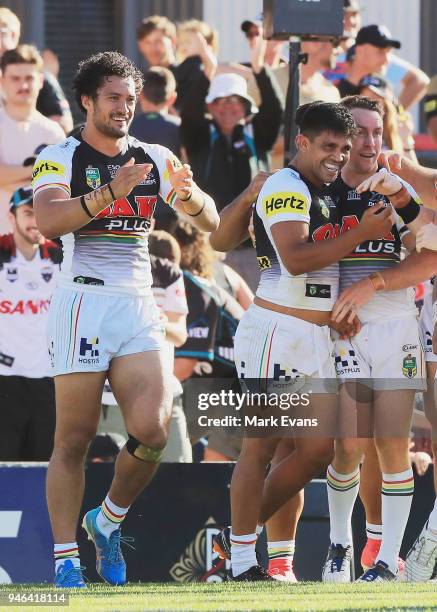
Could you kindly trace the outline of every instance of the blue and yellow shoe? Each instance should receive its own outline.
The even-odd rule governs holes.
[[[54,585],[58,588],[86,588],[86,585],[83,579],[82,572],[82,568],[74,566],[73,562],[70,559],[66,559],[58,568],[55,577]]]
[[[94,542],[96,550],[96,569],[99,575],[107,582],[112,585],[124,585],[126,582],[126,565],[122,554],[120,545],[121,539],[121,533],[120,528],[116,529],[108,539],[98,528],[96,522],[96,518],[101,509],[99,507],[86,513],[83,518],[82,525],[88,535],[88,539]]]

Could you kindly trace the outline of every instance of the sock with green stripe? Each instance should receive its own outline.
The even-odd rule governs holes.
[[[412,469],[410,468],[400,473],[386,474],[382,473],[382,544],[377,559],[385,562],[393,573],[396,574],[398,567],[398,558],[401,545],[409,515],[414,491],[414,478]]]
[[[110,499],[108,494],[102,504],[101,509],[96,518],[97,527],[108,539],[115,529],[119,528],[121,523],[124,519],[128,511],[130,506],[125,508],[115,505]]]
[[[69,543],[62,543],[54,544],[55,573],[66,559],[70,559],[75,567],[80,567],[79,551],[78,547],[77,542],[73,542]]]
[[[342,474],[338,472],[330,465],[327,470],[327,485],[330,521],[330,535],[331,543],[335,544],[339,544],[345,547],[352,544],[351,525],[351,519],[354,505],[359,491],[360,473],[359,467],[353,472],[349,474]]]
[[[276,560],[280,559],[289,561],[292,565],[294,555],[295,547],[295,540],[291,540],[289,541],[268,541],[268,551],[269,561]]]

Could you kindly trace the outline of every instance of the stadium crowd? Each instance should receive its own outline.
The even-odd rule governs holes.
[[[207,23],[193,19],[175,25],[165,16],[146,16],[138,26],[136,42],[148,66],[129,133],[140,141],[164,146],[191,169],[198,188],[213,198],[222,222],[210,235],[192,223],[198,213],[179,214],[160,193],[150,225],[149,244],[153,294],[165,332],[164,360],[172,366],[172,410],[167,445],[159,459],[169,462],[238,461],[231,489],[232,529],[223,530],[214,544],[218,555],[231,560],[233,580],[296,580],[293,565],[296,530],[304,502],[303,486],[326,469],[331,525],[331,544],[323,571],[324,581],[349,582],[352,545],[349,522],[358,493],[366,509],[367,543],[361,558],[365,581],[394,580],[402,573],[412,580],[430,580],[437,571],[437,505],[404,564],[399,552],[413,494],[413,465],[418,475],[426,473],[437,451],[437,420],[433,384],[437,367],[436,301],[430,278],[437,271],[436,238],[429,226],[436,204],[435,173],[420,166],[415,151],[415,126],[409,109],[423,99],[429,133],[437,141],[437,81],[395,54],[401,45],[382,24],[361,25],[359,0],[344,0],[344,34],[336,41],[302,41],[307,61],[301,68],[300,103],[305,110],[297,120],[303,139],[326,133],[310,115],[324,112],[316,101],[330,104],[323,121],[337,121],[338,103],[354,124],[332,128],[354,139],[336,191],[353,206],[371,192],[364,209],[342,217],[342,237],[332,224],[332,238],[345,245],[317,260],[312,272],[340,262],[340,296],[328,294],[338,322],[330,324],[337,338],[333,379],[356,380],[360,366],[368,379],[388,381],[360,401],[370,413],[391,413],[398,429],[380,419],[381,433],[364,434],[357,424],[338,434],[335,450],[323,440],[283,438],[269,446],[241,436],[237,429],[214,427],[198,432],[193,397],[215,380],[234,386],[239,377],[256,378],[247,364],[261,347],[241,341],[235,367],[234,340],[238,324],[251,340],[275,321],[291,334],[283,320],[287,307],[303,312],[305,304],[276,300],[267,281],[272,260],[283,252],[277,224],[253,210],[259,194],[291,192],[283,176],[285,98],[289,72],[282,41],[264,41],[261,16],[241,23],[250,51],[250,63],[219,63],[217,32]],[[77,136],[83,126],[73,124],[69,104],[58,82],[59,63],[51,51],[20,43],[20,21],[8,8],[0,7],[0,400],[1,406],[0,461],[48,461],[53,453],[55,430],[54,350],[46,341],[50,300],[61,273],[63,250],[58,237],[44,237],[35,219],[31,178],[38,187],[54,169],[39,156],[46,146],[62,144],[67,135]],[[98,432],[87,454],[88,461],[114,461],[130,436],[109,384],[106,380]],[[108,497],[104,503],[105,522],[96,519],[109,538],[117,529],[131,502],[115,505]],[[69,559],[79,573],[77,544],[65,537],[54,551],[57,570]],[[265,524],[268,536],[269,572],[258,566],[254,545]],[[305,156],[312,145],[301,141],[302,166],[294,169],[293,195],[298,196],[305,181]],[[99,339],[82,338],[81,355],[91,359],[99,356]],[[97,169],[86,167],[86,184],[93,190],[101,185]],[[310,326],[326,329],[326,319],[303,319],[307,326],[302,333],[309,344]],[[352,415],[357,397],[344,398],[345,383],[339,397]],[[296,343],[302,363],[296,362],[296,374],[310,350]],[[296,276],[307,272],[305,267],[288,268],[285,260],[279,265]],[[403,351],[390,345],[393,334],[402,335]],[[403,283],[389,275],[399,263]],[[408,189],[405,202],[390,196]],[[321,195],[305,187],[303,199]],[[420,215],[413,207],[419,197],[423,204]],[[334,361],[330,366],[320,376],[329,380]],[[267,315],[269,299],[279,307]],[[372,262],[355,272],[363,257]],[[325,278],[313,291],[330,285]],[[283,220],[304,221],[300,214]],[[252,498],[252,517],[245,504]],[[325,336],[317,342],[331,346]],[[390,201],[398,214],[393,220]],[[379,363],[371,347],[380,351]],[[384,329],[378,320],[391,321]]]

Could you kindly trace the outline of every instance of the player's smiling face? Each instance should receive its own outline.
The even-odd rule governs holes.
[[[357,126],[357,133],[353,140],[353,146],[351,152],[349,164],[354,171],[360,174],[370,175],[376,171],[377,167],[377,160],[382,148],[383,128],[383,121],[378,112],[372,110],[362,109],[352,109],[351,111]]]
[[[304,174],[314,183],[320,185],[324,183],[332,183],[337,177],[342,168],[348,160],[351,147],[351,138],[345,135],[336,133],[329,131],[324,131],[311,139],[301,134],[298,138],[300,139],[299,149],[304,156],[306,171],[303,169]]]
[[[133,118],[137,99],[135,89],[135,84],[132,77],[125,78],[114,76],[105,77],[102,87],[98,89],[96,98],[93,100],[88,99],[89,103],[87,110],[90,119],[93,123],[95,128],[104,135],[117,139],[126,136],[131,122]]]

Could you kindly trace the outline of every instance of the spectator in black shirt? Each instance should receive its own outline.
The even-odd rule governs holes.
[[[388,66],[390,51],[394,48],[399,49],[401,45],[400,41],[394,39],[389,31],[385,26],[373,25],[369,25],[361,28],[357,34],[355,46],[349,49],[347,59],[349,60],[346,69],[346,77],[336,84],[341,97],[352,95],[358,95],[360,90],[359,83],[364,77],[373,73],[380,73]]]
[[[163,67],[153,67],[145,73],[143,90],[139,98],[142,112],[135,117],[130,128],[130,133],[141,141],[153,144],[160,144],[167,147],[179,158],[180,154],[180,136],[179,132],[180,118],[168,113],[177,98],[176,89],[176,81],[171,71]]]

